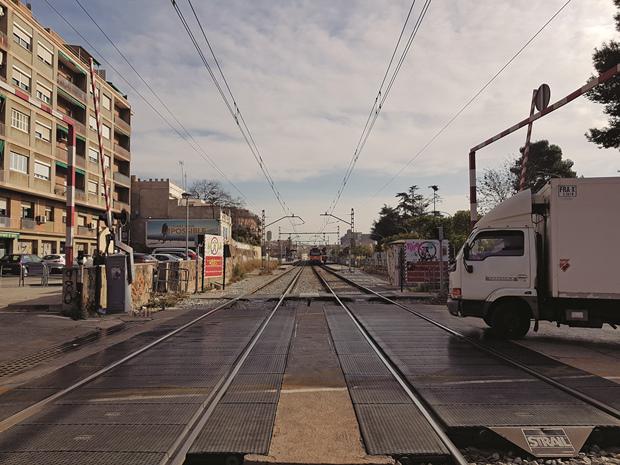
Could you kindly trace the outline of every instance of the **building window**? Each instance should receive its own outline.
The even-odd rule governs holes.
[[[102,137],[109,140],[111,137],[111,128],[108,126],[104,124],[102,124]]]
[[[108,96],[104,94],[103,93],[102,100],[102,106],[104,109],[111,110],[111,98]]]
[[[104,168],[109,168],[111,163],[111,159],[109,155],[104,155]]]
[[[4,217],[8,217],[9,215],[8,207],[9,201],[8,203],[8,198],[0,197],[0,216]]]
[[[27,50],[31,50],[32,37],[30,33],[20,26],[14,22],[13,27],[13,33],[14,41],[25,49]]]
[[[36,93],[36,97],[43,102],[49,104],[51,104],[52,92],[51,90],[39,82],[37,82]]]
[[[93,148],[89,147],[88,151],[88,155],[89,161],[96,163],[98,162],[98,150]]]
[[[40,42],[38,42],[37,53],[38,58],[42,61],[50,66],[54,65],[53,64],[53,54],[52,50]]]
[[[87,222],[87,217],[83,215],[78,215],[77,221],[77,225],[80,226],[86,226]]]
[[[10,170],[20,172],[28,175],[28,156],[27,156],[13,152],[10,152]]]
[[[38,179],[46,180],[46,181],[50,179],[50,172],[51,170],[50,165],[38,161],[34,161],[34,177]]]
[[[29,132],[29,128],[30,116],[15,109],[12,109],[11,122],[12,127],[27,133]]]
[[[54,208],[50,206],[46,206],[45,209],[44,215],[46,219],[47,222],[53,222],[54,220]]]
[[[96,130],[97,128],[97,122],[95,117],[91,115],[90,114],[88,120],[89,124],[89,128],[93,130]]]
[[[50,126],[46,126],[46,125],[38,121],[35,121],[35,137],[46,142],[50,142],[51,140],[51,132],[52,130]]]
[[[94,181],[90,181],[89,179],[88,184],[88,190],[89,194],[92,194],[97,195],[98,193],[98,183]]]
[[[21,205],[21,218],[35,219],[34,218],[34,203],[32,202],[22,202]]]
[[[12,83],[16,86],[30,93],[31,83],[31,76],[27,73],[17,67],[13,66],[12,77]]]

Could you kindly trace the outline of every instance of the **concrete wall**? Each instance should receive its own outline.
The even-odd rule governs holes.
[[[134,279],[131,287],[132,305],[134,309],[139,308],[149,302],[153,295],[154,283],[154,277],[155,265],[153,264],[146,263],[142,264],[136,264],[134,267]]]

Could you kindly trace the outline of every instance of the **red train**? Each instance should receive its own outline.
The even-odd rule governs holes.
[[[309,260],[311,265],[319,265],[327,262],[327,258],[326,249],[321,249],[317,247],[312,247],[309,252]]]

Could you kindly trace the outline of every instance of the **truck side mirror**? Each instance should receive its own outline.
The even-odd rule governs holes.
[[[463,263],[465,270],[469,273],[473,273],[473,266],[467,263],[466,260],[469,259],[470,250],[470,246],[466,243],[463,247]]]

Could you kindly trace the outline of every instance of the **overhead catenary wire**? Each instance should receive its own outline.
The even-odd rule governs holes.
[[[183,140],[199,155],[213,167],[241,196],[248,203],[254,204],[249,199],[231,179],[219,168],[215,162],[209,155],[200,145],[159,96],[148,83],[144,80],[140,74],[121,51],[116,46],[94,19],[78,1],[79,5],[99,29],[145,84],[162,105],[180,126],[186,135],[184,136],[179,129],[172,124],[134,85],[126,79],[122,73],[77,29],[58,9],[51,4],[49,0],[44,0],[48,7],[58,15],[84,42],[102,61],[114,71],[137,96],[147,104],[147,106]]]
[[[327,211],[330,213],[334,212],[351,177],[357,162],[365,146],[383,107],[387,99],[423,21],[431,4],[431,0],[426,0],[419,13],[401,53],[397,63],[392,70],[393,63],[399,47],[402,41],[402,38],[410,19],[415,4],[415,0],[413,0],[404,24],[382,80],[378,91],[371,108],[370,112],[344,176],[341,182],[335,197],[332,201]],[[387,86],[383,89],[388,76],[390,76]]]
[[[275,197],[284,213],[291,216],[292,212],[284,200],[276,185],[260,152],[252,134],[244,120],[243,115],[220,66],[200,20],[190,0],[188,2],[205,40],[221,74],[230,97],[229,99],[220,82],[216,76],[213,70],[181,9],[175,0],[171,0],[172,5],[208,73],[212,80],[222,99],[250,150]]]
[[[424,146],[420,149],[384,184],[373,194],[372,198],[374,198],[395,180],[441,136],[464,111],[493,83],[514,60],[523,52],[562,11],[570,4],[572,0],[567,0],[561,6],[511,57],[470,99],[466,101],[464,105],[427,141]]]

